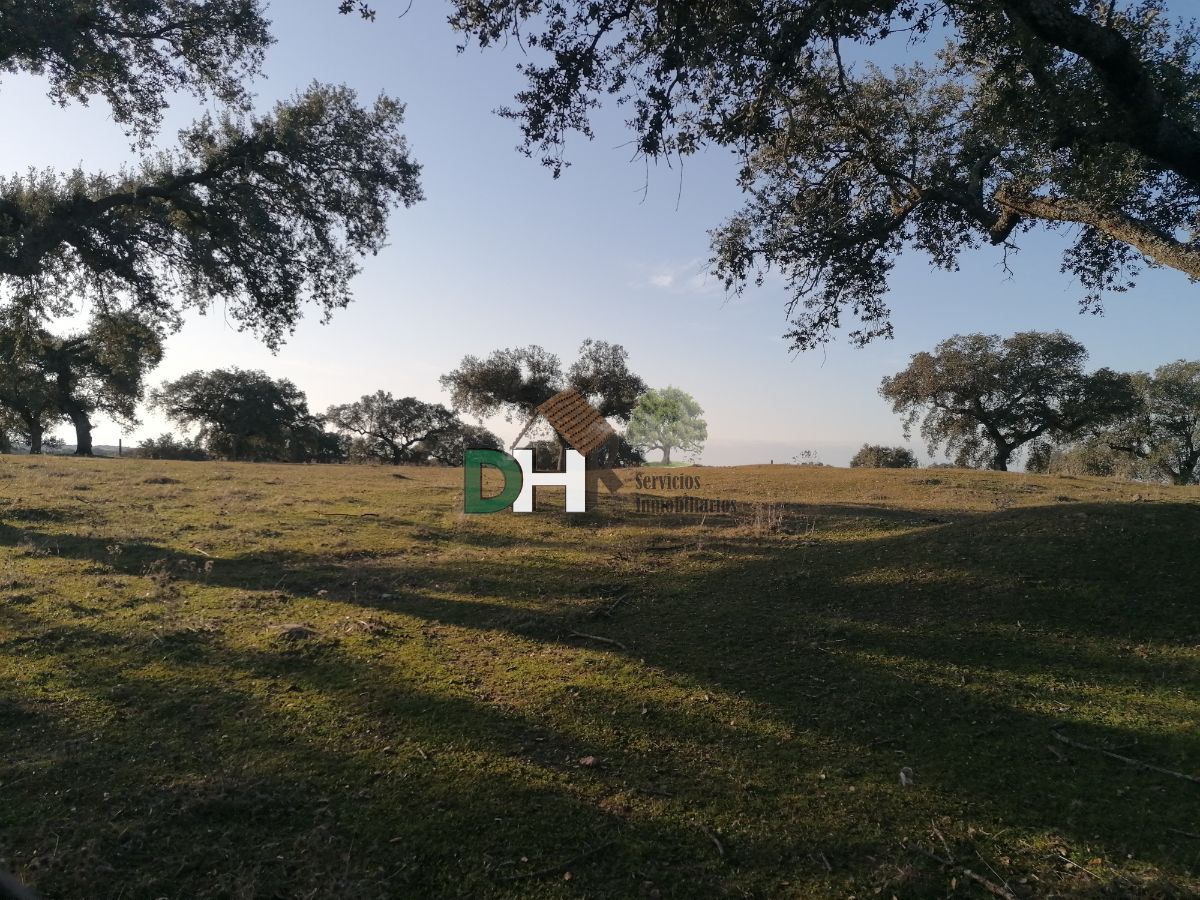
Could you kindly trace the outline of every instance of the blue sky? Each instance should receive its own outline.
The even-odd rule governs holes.
[[[457,52],[443,3],[417,0],[403,20],[385,11],[374,24],[336,15],[334,0],[298,0],[271,6],[277,40],[256,89],[263,108],[314,80],[348,83],[367,99],[383,91],[407,103],[406,129],[413,155],[423,164],[424,203],[393,215],[389,248],[365,262],[353,305],[324,326],[312,315],[276,356],[228,326],[219,312],[192,319],[169,343],[166,360],[151,379],[156,383],[194,369],[236,365],[290,378],[306,391],[314,411],[378,389],[445,402],[437,379],[468,353],[482,355],[497,347],[538,343],[570,362],[581,339],[591,337],[624,343],[634,368],[653,386],[677,385],[691,392],[706,410],[710,440],[702,461],[714,465],[788,460],[802,449],[817,449],[826,462],[843,465],[861,442],[904,443],[899,422],[876,392],[880,378],[905,366],[909,356],[956,332],[1064,329],[1086,344],[1094,366],[1144,370],[1177,358],[1200,356],[1200,290],[1174,271],[1146,272],[1135,292],[1110,299],[1105,317],[1078,315],[1079,286],[1059,271],[1059,238],[1034,234],[1005,275],[996,249],[968,255],[958,273],[935,272],[915,253],[902,260],[891,281],[896,338],[858,350],[842,342],[797,357],[784,343],[786,290],[778,282],[731,300],[705,272],[709,230],[740,205],[731,156],[717,149],[670,167],[632,160],[618,109],[598,114],[596,141],[575,140],[569,149],[570,167],[560,180],[516,151],[518,127],[491,113],[518,89],[520,49]],[[111,169],[132,159],[128,143],[102,104],[56,109],[35,78],[6,78],[1,95],[9,120],[29,123],[21,139],[0,146],[0,171],[39,167]],[[199,111],[199,105],[186,98],[174,105],[162,144]],[[149,413],[125,443],[166,430],[167,424]],[[119,427],[101,420],[95,432],[96,443],[117,443]]]

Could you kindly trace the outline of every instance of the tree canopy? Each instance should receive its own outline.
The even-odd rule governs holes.
[[[116,121],[140,136],[155,132],[172,93],[186,92],[242,107],[247,101],[245,83],[259,72],[266,47],[273,43],[262,4],[256,0],[174,0],[168,3],[149,3],[142,0],[93,0],[84,4],[71,0],[6,0],[0,15],[0,68],[10,73],[25,72],[46,77],[54,103],[83,102],[99,96],[107,102]]]
[[[100,411],[124,426],[137,425],[137,406],[146,394],[145,377],[163,360],[162,336],[143,314],[125,311],[98,313],[85,331],[47,342],[43,351],[44,364],[54,380],[54,402],[57,410],[71,421],[76,433],[76,455],[92,455],[92,418]]]
[[[1111,449],[1144,461],[1157,474],[1176,484],[1192,484],[1200,482],[1200,362],[1180,360],[1160,367],[1151,375],[1139,373],[1134,376],[1134,385],[1141,403],[1135,413],[1117,424],[1103,436],[1104,442]]]
[[[44,364],[44,350],[55,338],[37,318],[30,315],[26,309],[11,307],[0,311],[0,419],[9,431],[27,442],[31,453],[41,453],[45,429],[57,416],[54,379]]]
[[[578,358],[564,374],[559,356],[536,345],[495,351],[484,359],[470,355],[464,357],[459,367],[441,378],[441,384],[450,394],[455,408],[479,418],[503,414],[508,421],[533,419],[537,406],[565,388],[578,389],[603,416],[627,422],[646,385],[628,366],[628,352],[620,345],[586,338],[580,346]]]
[[[683,156],[713,144],[736,150],[746,205],[713,233],[713,268],[736,291],[777,269],[791,286],[789,337],[797,349],[826,341],[848,313],[860,323],[851,336],[857,343],[892,334],[886,295],[891,270],[904,250],[921,250],[936,267],[954,270],[962,253],[989,244],[1003,248],[1004,258],[1048,229],[1068,237],[1062,267],[1082,282],[1081,303],[1094,310],[1106,292],[1126,289],[1144,265],[1167,266],[1200,278],[1200,246],[1194,238],[1200,187],[1200,117],[1194,98],[1200,85],[1197,28],[1173,19],[1166,0],[790,0],[689,2],[685,0],[453,0],[452,27],[484,47],[518,41],[527,54],[519,67],[528,82],[503,114],[520,123],[526,153],[539,156],[557,175],[565,165],[564,147],[572,132],[591,137],[591,114],[605,97],[625,107],[636,150],[649,158]],[[881,64],[904,41],[925,46],[916,62],[886,68]]]
[[[288,379],[273,379],[262,371],[231,368],[192,372],[165,384],[151,394],[151,406],[162,411],[169,419],[183,427],[197,427],[197,437],[211,454],[230,459],[252,461],[279,460],[301,461],[310,457],[321,447],[319,421],[309,411],[305,394]]]
[[[45,74],[57,101],[106,98],[116,119],[147,145],[154,135],[171,92],[182,90],[216,98],[223,106],[179,133],[177,148],[147,155],[115,173],[37,170],[0,178],[0,299],[38,304],[44,313],[63,312],[67,301],[87,297],[103,309],[123,304],[173,324],[184,307],[207,309],[219,302],[234,321],[276,346],[296,324],[306,303],[313,303],[326,315],[350,302],[349,283],[361,256],[377,252],[384,244],[390,210],[420,200],[419,167],[410,159],[402,133],[403,105],[383,95],[365,107],[349,88],[314,84],[264,115],[251,114],[246,83],[257,72],[270,37],[261,4],[254,0],[175,0],[168,4],[107,0],[87,4],[10,2],[1,13],[0,62],[6,71]]]
[[[1005,471],[1015,450],[1040,438],[1068,439],[1090,428],[1098,428],[1129,414],[1138,405],[1129,376],[1102,369],[1090,374],[1083,372],[1088,353],[1083,346],[1062,332],[1045,333],[1030,331],[1004,338],[983,334],[957,335],[939,343],[934,351],[915,354],[906,370],[883,380],[879,393],[903,416],[906,438],[917,421],[932,453],[942,445],[963,465],[984,464],[995,470]]]
[[[678,388],[668,387],[664,389],[647,391],[641,398],[630,419],[625,437],[631,445],[639,450],[661,450],[663,463],[671,462],[672,450],[678,449],[691,453],[700,453],[707,438],[707,426],[702,418],[703,410],[691,395]]]
[[[425,458],[448,466],[457,467],[464,465],[465,451],[469,449],[486,449],[503,450],[504,446],[499,437],[483,426],[456,420],[455,425],[450,429],[442,431],[419,443],[414,449]]]
[[[14,305],[0,312],[0,406],[6,409],[34,454],[41,451],[43,431],[54,422],[65,417],[71,421],[76,431],[76,455],[92,455],[92,418],[100,411],[126,427],[137,424],[137,405],[145,395],[145,376],[161,361],[163,350],[160,332],[142,314],[127,311],[97,312],[85,330],[63,336],[54,334],[29,310]]]
[[[460,430],[462,424],[453,413],[441,404],[427,403],[412,397],[395,398],[388,392],[380,390],[353,403],[331,406],[326,413],[326,421],[336,429],[362,439],[368,456],[384,460],[394,465],[419,461],[413,449],[423,443],[434,441],[443,434]],[[421,457],[429,457],[427,449]]]
[[[850,462],[850,467],[871,468],[916,468],[918,464],[916,457],[907,447],[890,447],[879,445],[864,444],[856,453]]]

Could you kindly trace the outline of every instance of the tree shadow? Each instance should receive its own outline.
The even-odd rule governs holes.
[[[571,712],[557,729],[487,693],[488,667],[465,663],[482,693],[434,694],[396,665],[363,659],[360,635],[293,648],[237,647],[202,633],[147,645],[82,626],[45,628],[13,607],[0,607],[15,634],[4,647],[73,668],[72,683],[97,694],[133,683],[100,747],[71,716],[52,717],[40,733],[20,697],[0,707],[0,724],[53,742],[85,740],[82,751],[29,779],[29,792],[80,781],[73,765],[95,773],[89,795],[55,800],[47,820],[63,828],[69,804],[102,804],[101,786],[121,760],[136,760],[122,774],[142,809],[142,843],[130,851],[114,837],[73,839],[124,877],[160,843],[148,824],[167,816],[172,847],[202,834],[228,864],[211,872],[193,855],[172,882],[151,865],[133,898],[227,875],[288,885],[288,897],[332,877],[352,835],[373,861],[351,857],[341,878],[366,898],[401,889],[460,896],[520,896],[536,880],[497,881],[496,872],[525,874],[613,840],[615,845],[574,868],[595,874],[580,890],[627,897],[649,882],[665,897],[728,892],[736,885],[772,894],[784,872],[837,894],[847,873],[891,866],[889,889],[916,896],[943,889],[939,867],[899,846],[881,817],[905,824],[914,842],[927,841],[931,813],[958,855],[980,848],[1047,873],[1040,833],[1108,860],[1136,856],[1179,884],[1114,883],[1129,895],[1184,894],[1197,859],[1182,834],[1195,828],[1194,786],[1056,744],[1055,732],[1194,775],[1200,756],[1200,733],[1184,726],[1200,695],[1194,636],[1200,633],[1200,560],[1193,548],[1200,506],[1162,503],[1033,507],[952,517],[894,508],[884,533],[718,533],[695,549],[608,548],[587,564],[563,552],[570,540],[547,541],[534,586],[525,561],[380,557],[347,562],[299,552],[253,553],[218,561],[145,542],[126,543],[116,559],[101,538],[0,525],[0,546],[56,545],[58,555],[137,577],[161,559],[179,582],[267,592],[285,572],[289,604],[307,598],[475,633],[484,645],[506,639],[536,648],[568,647],[607,679],[575,679],[556,669],[540,687]],[[280,871],[242,848],[265,825],[322,863]],[[457,761],[445,778],[424,771],[441,747],[464,747],[479,756],[477,772]],[[1084,896],[1102,884],[1055,862],[1058,894]],[[372,770],[398,742],[411,749],[384,790]],[[217,777],[224,754],[220,735],[234,735],[231,758],[257,760],[252,770]],[[182,761],[192,746],[206,755],[190,785]],[[288,694],[338,715],[306,720]],[[312,797],[343,777],[354,790],[339,799]],[[207,712],[206,739],[195,745],[195,717]],[[862,510],[831,507],[828,516],[862,517]],[[314,832],[329,814],[347,827]],[[911,769],[916,787],[899,786],[900,768]],[[35,808],[34,794],[21,793],[20,809]],[[836,817],[815,812],[824,803],[842,810]],[[605,761],[581,771],[584,755]],[[653,560],[672,563],[665,579]]]

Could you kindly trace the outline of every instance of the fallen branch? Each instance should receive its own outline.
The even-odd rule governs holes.
[[[583,860],[595,855],[613,845],[616,842],[611,840],[578,854],[559,864],[530,872],[499,876],[501,881],[512,881],[537,878],[558,873]]]
[[[1169,831],[1189,838],[1200,839],[1200,833],[1191,832],[1172,828],[1167,830]]]
[[[981,876],[969,869],[963,867],[962,874],[996,896],[1009,900],[1019,900],[1015,894],[1003,886],[995,883]]]
[[[613,639],[601,636],[572,631],[570,636],[594,641],[617,647],[622,650],[627,650],[628,648],[620,642]]]
[[[965,867],[958,867],[949,859],[941,857],[918,845],[906,845],[909,849],[917,851],[948,868],[956,868],[966,878],[978,884],[993,895],[1000,897],[1004,900],[1020,900],[1017,896],[1005,887],[994,882]]]
[[[712,832],[700,825],[700,830],[706,835],[713,844],[721,857],[725,857],[725,850],[719,839]]]
[[[1096,879],[1095,874],[1085,867],[1077,863],[1060,853],[1056,854],[1057,858],[1074,868],[1082,872],[1090,878]]]
[[[949,859],[953,860],[953,854],[946,839],[940,830],[934,823],[931,823],[931,828],[940,841]]]
[[[616,600],[606,607],[598,611],[597,615],[601,615],[607,618],[612,616],[613,614],[624,601],[628,598],[629,594],[622,594],[616,598]]]
[[[1195,783],[1200,784],[1200,777],[1190,775],[1125,756],[1104,748],[1082,743],[1069,738],[1057,731],[1051,731],[1052,736],[1061,743],[1077,749],[1099,753],[1127,764]]]

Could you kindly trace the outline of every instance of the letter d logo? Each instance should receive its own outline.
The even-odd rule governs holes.
[[[521,494],[524,480],[521,466],[514,458],[501,451],[490,449],[467,449],[464,456],[464,512],[469,513],[493,513],[508,508]],[[482,491],[482,467],[486,465],[498,469],[504,477],[504,486],[498,494],[484,498]]]

